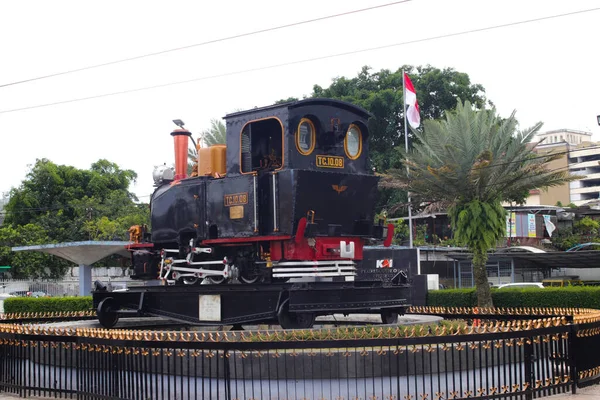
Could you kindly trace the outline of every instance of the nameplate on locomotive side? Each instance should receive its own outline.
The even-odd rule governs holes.
[[[244,216],[244,207],[240,205],[238,206],[231,206],[229,209],[230,213],[229,214],[230,219],[242,219]]]
[[[316,155],[316,166],[326,168],[344,168],[344,158],[339,156],[334,156]]]
[[[243,205],[248,203],[248,192],[244,193],[228,194],[224,195],[224,206],[228,207],[230,206]]]
[[[199,321],[221,321],[221,299],[220,295],[199,295]]]

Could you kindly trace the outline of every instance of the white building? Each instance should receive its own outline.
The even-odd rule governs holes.
[[[569,153],[569,169],[572,174],[582,177],[578,180],[570,183],[570,199],[572,203],[579,206],[593,200],[600,199],[600,143],[588,142],[572,148]]]
[[[5,204],[8,203],[9,197],[8,198],[8,193],[0,193],[0,226],[2,225],[5,218],[4,209]]]
[[[536,152],[544,153],[549,152],[564,153],[564,157],[551,162],[549,169],[567,169],[574,175],[580,176],[580,179],[558,187],[553,187],[545,191],[533,190],[527,201],[527,205],[554,205],[559,201],[564,205],[572,203],[578,206],[600,198],[600,143],[591,142],[592,133],[568,129],[559,129],[538,134],[538,140],[543,142],[536,147]]]
[[[577,145],[591,141],[592,133],[583,131],[579,131],[570,129],[559,129],[557,130],[549,131],[537,134],[538,140],[544,140],[540,146],[548,145],[556,143],[566,143],[570,145]]]

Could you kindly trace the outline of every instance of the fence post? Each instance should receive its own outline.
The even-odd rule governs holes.
[[[525,395],[525,400],[533,400],[533,389],[535,384],[535,380],[533,364],[535,361],[534,357],[533,342],[533,337],[529,337],[525,339],[524,350],[524,361],[525,377],[525,381],[528,385],[528,389]]]
[[[226,400],[227,399],[231,399],[232,397],[231,384],[231,376],[230,365],[229,350],[223,350],[224,370],[225,395]]]
[[[569,369],[572,385],[572,394],[576,394],[576,392],[578,381],[578,373],[577,369],[575,352],[577,339],[578,325],[574,324],[572,318],[570,322],[570,327],[568,339],[568,349]]]

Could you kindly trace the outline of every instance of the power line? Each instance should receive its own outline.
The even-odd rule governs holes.
[[[0,84],[0,88],[54,77],[103,67],[155,56],[197,47],[231,40],[293,27],[330,19],[382,8],[400,4],[408,2],[413,0],[401,0],[393,2],[365,8],[316,18],[273,27],[239,34],[211,40],[198,43],[155,52],[93,65],[65,71],[27,79],[4,84]]]
[[[0,111],[1,114],[40,108],[70,103],[101,98],[131,93],[155,89],[182,84],[231,76],[277,68],[345,56],[385,49],[406,45],[459,36],[529,23],[558,18],[600,10],[600,7],[596,8],[588,9],[573,12],[519,21],[498,25],[458,32],[401,42],[393,44],[379,46],[362,49],[306,59],[259,67],[208,76],[180,81],[173,82],[138,88],[85,97],[48,103],[25,107]]]

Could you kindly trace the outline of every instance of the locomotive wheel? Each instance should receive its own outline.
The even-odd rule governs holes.
[[[247,284],[251,284],[256,283],[262,280],[262,277],[260,273],[256,268],[241,268],[238,278],[240,282]]]
[[[226,278],[222,276],[218,276],[214,275],[215,276],[208,276],[205,278],[209,283],[214,284],[222,284],[226,282]]]
[[[397,324],[398,320],[399,314],[390,310],[382,310],[381,313],[381,318],[383,323],[386,324]]]
[[[313,313],[308,312],[306,313],[297,313],[289,311],[289,299],[285,299],[279,310],[278,315],[278,321],[282,328],[287,329],[309,329],[313,327],[315,321],[316,315]]]
[[[98,305],[97,310],[97,314],[99,322],[103,327],[109,329],[114,327],[118,321],[118,315],[114,307],[114,299],[111,297],[107,297],[101,301]]]
[[[245,274],[241,274],[239,278],[240,282],[247,284],[252,284],[257,282],[261,279],[260,275],[256,275],[252,277],[247,277],[243,275]]]

